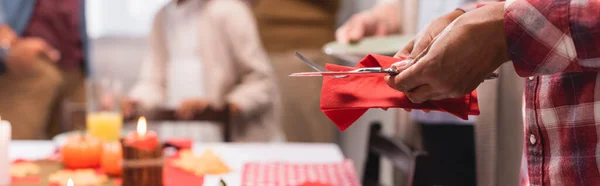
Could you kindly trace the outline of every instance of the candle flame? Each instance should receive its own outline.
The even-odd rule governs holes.
[[[71,178],[69,178],[67,182],[67,186],[74,186],[74,184]]]
[[[144,117],[140,117],[138,121],[137,128],[137,132],[139,136],[143,136],[145,135],[147,131],[147,127],[146,118]]]

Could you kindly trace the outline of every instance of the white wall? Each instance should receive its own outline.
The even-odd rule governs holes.
[[[87,0],[86,13],[88,24],[88,30],[90,37],[95,38],[110,36],[129,36],[138,37],[147,35],[147,34],[150,29],[153,16],[160,7],[161,7],[171,0]]]

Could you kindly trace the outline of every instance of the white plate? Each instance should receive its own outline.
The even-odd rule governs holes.
[[[389,35],[391,36],[379,37],[368,37],[361,40],[359,42],[346,44],[339,43],[335,41],[328,43],[324,45],[323,50],[326,54],[334,56],[343,60],[354,62],[361,59],[368,54],[393,55],[398,52],[398,50],[402,48],[411,41],[415,37],[412,35]]]

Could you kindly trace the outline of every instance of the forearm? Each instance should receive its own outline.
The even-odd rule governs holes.
[[[264,110],[268,108],[273,104],[273,99],[278,96],[275,95],[277,89],[275,83],[274,76],[274,72],[266,54],[262,47],[259,36],[256,23],[252,16],[250,9],[235,1],[224,3],[222,5],[227,7],[227,11],[219,12],[224,23],[221,28],[227,35],[232,51],[231,56],[235,56],[233,60],[238,77],[241,81],[229,92],[226,98],[228,103],[236,106],[237,111],[240,117],[245,118],[250,118],[264,113]]]

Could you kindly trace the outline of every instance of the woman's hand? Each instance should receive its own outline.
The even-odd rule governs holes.
[[[368,36],[383,36],[401,32],[401,27],[400,23],[401,17],[401,11],[400,6],[396,3],[384,3],[375,6],[371,9],[363,11],[352,16],[344,25],[337,29],[336,34],[336,40],[341,43],[348,43],[357,41]]]
[[[208,107],[209,106],[209,102],[205,100],[195,99],[190,99],[182,102],[180,106],[178,107],[176,111],[176,115],[179,119],[188,120],[192,119],[195,114],[204,112]]]
[[[6,65],[10,71],[18,73],[28,72],[34,65],[42,59],[46,58],[52,62],[57,62],[60,58],[60,54],[57,50],[53,48],[43,40],[38,38],[30,38],[32,37],[15,40],[11,45],[8,53],[5,59]]]
[[[126,99],[121,100],[120,105],[121,109],[121,113],[122,113],[124,118],[129,118],[133,116],[139,109],[140,105],[140,102],[136,100],[128,98],[124,98]]]

